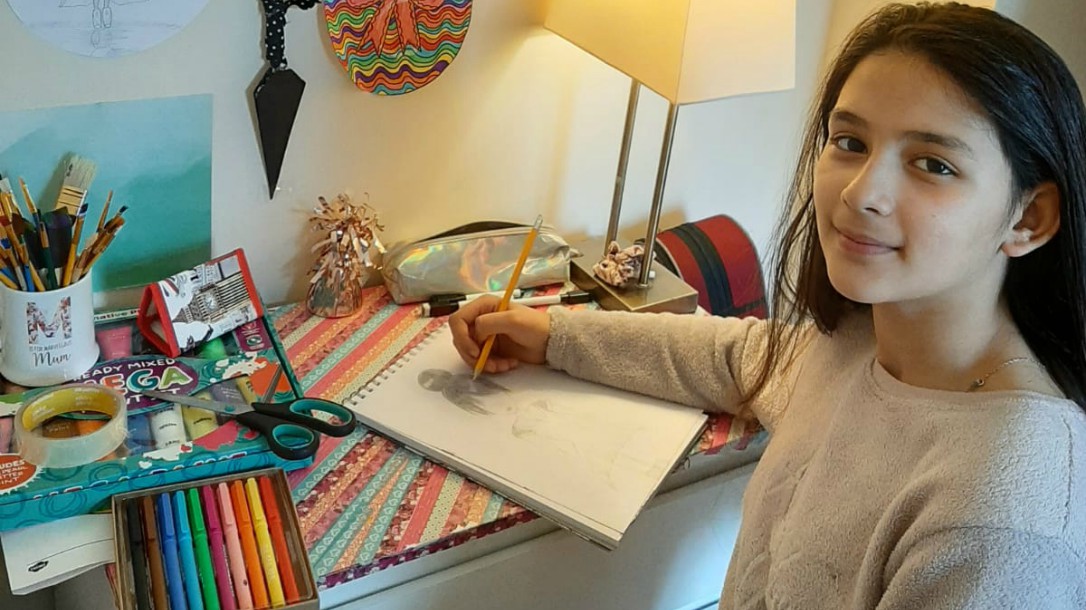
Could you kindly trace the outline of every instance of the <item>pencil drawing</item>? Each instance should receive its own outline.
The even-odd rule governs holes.
[[[427,369],[420,372],[417,379],[420,387],[431,391],[440,392],[445,399],[462,410],[471,413],[485,415],[491,415],[492,411],[485,409],[478,397],[509,393],[509,389],[487,378],[473,379],[470,373],[454,373],[441,369]]]

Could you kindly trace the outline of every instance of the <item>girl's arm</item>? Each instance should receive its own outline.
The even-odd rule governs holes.
[[[550,310],[550,334],[546,350],[547,364],[577,377],[710,411],[737,414],[742,397],[757,373],[765,346],[768,323],[764,320],[683,315],[588,311],[571,311],[556,307]],[[751,403],[752,410],[761,423],[771,430],[783,412],[788,397],[777,390],[780,384],[770,384],[768,390]]]
[[[887,587],[877,606],[877,610],[934,609],[1043,608],[1049,610],[1065,610],[1086,608],[1086,567],[1082,556],[1061,539],[1013,529],[988,527],[962,527],[948,529],[928,536],[916,543],[906,554],[899,568],[887,575]]]

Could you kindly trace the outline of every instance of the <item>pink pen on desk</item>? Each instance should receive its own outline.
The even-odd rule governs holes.
[[[217,490],[218,494],[221,523],[227,553],[230,572],[232,577],[239,610],[252,610],[253,605],[245,563],[239,536],[230,493],[226,483],[219,483]]]
[[[231,585],[226,550],[215,493],[210,486],[202,486],[200,490],[207,523],[208,542],[212,563],[214,567],[214,576],[221,610],[236,610],[235,598]]]

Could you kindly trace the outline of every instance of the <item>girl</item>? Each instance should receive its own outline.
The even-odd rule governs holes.
[[[1057,55],[1036,36],[995,12],[954,3],[887,6],[866,20],[848,37],[819,94],[805,137],[779,244],[774,290],[774,320],[519,309],[494,314],[496,299],[476,300],[450,318],[456,348],[473,365],[486,336],[499,335],[487,372],[503,372],[522,362],[547,364],[586,379],[639,391],[710,411],[752,412],[772,435],[745,495],[741,530],[725,582],[720,608],[1085,608],[1086,600],[1086,293],[1086,110],[1073,78]]]

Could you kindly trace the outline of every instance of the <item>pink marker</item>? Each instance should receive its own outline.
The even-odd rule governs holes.
[[[238,610],[252,610],[253,605],[246,568],[230,494],[227,485],[219,482],[217,491],[219,498],[219,511],[221,518],[221,523],[229,564],[230,572],[233,579],[234,591],[237,597]]]
[[[208,543],[215,576],[216,586],[221,610],[236,610],[235,599],[231,583],[224,541],[215,494],[210,486],[202,486],[200,490],[207,523]]]

